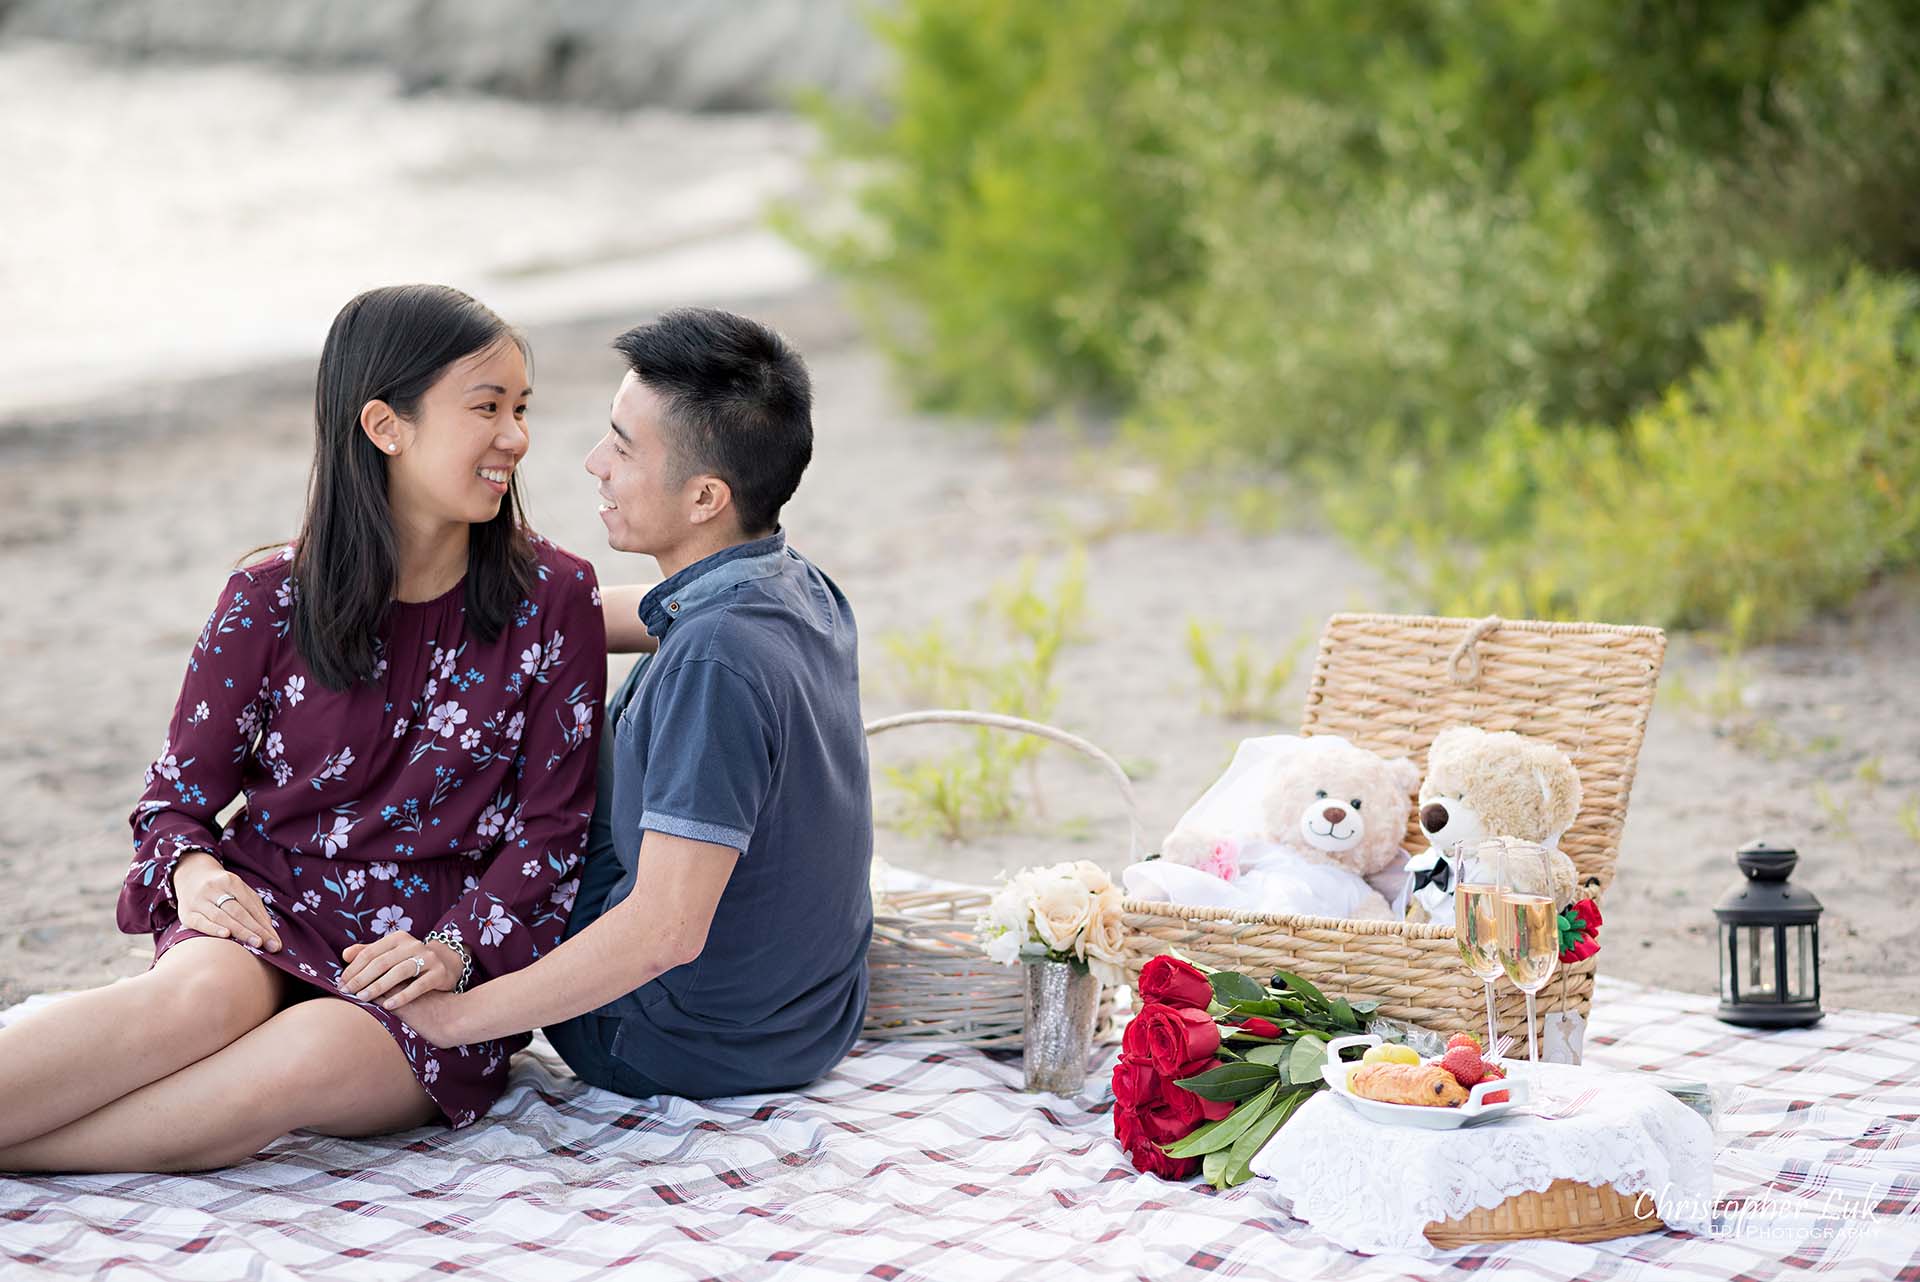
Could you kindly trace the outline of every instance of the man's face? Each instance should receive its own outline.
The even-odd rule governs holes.
[[[601,501],[600,516],[607,529],[609,545],[617,550],[658,556],[670,552],[686,539],[691,529],[688,493],[698,478],[679,478],[661,423],[665,405],[656,393],[628,371],[612,402],[609,431],[586,456],[585,469],[597,479]]]

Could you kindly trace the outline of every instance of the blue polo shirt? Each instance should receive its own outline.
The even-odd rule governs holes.
[[[606,902],[609,908],[634,891],[639,846],[648,829],[732,848],[742,853],[720,899],[702,955],[600,1009],[617,1023],[611,1054],[674,1094],[698,1098],[765,1091],[808,1083],[831,1069],[851,1047],[863,1023],[867,992],[866,957],[872,926],[869,884],[872,830],[868,761],[859,701],[855,623],[845,595],[776,533],[722,550],[676,573],[644,596],[639,615],[660,643],[623,707],[612,711],[610,836],[621,873]]]

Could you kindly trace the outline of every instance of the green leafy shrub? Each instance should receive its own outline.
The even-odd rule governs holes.
[[[1335,523],[1391,571],[1407,574],[1447,611],[1546,617],[1628,618],[1691,628],[1735,619],[1754,641],[1790,632],[1813,611],[1843,603],[1877,574],[1920,560],[1920,306],[1920,287],[1855,270],[1838,288],[1825,292],[1804,276],[1782,271],[1767,281],[1761,318],[1728,323],[1706,333],[1703,364],[1618,431],[1602,425],[1570,425],[1550,432],[1526,409],[1505,416],[1474,444],[1439,435],[1380,470],[1384,483],[1328,488]]]

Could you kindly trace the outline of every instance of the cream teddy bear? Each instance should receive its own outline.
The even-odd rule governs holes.
[[[1412,920],[1453,921],[1453,887],[1463,881],[1491,880],[1495,873],[1472,862],[1473,851],[1489,837],[1518,838],[1543,848],[1537,856],[1507,863],[1509,883],[1519,889],[1551,897],[1563,910],[1576,896],[1577,873],[1557,844],[1578,813],[1583,798],[1579,777],[1569,758],[1551,744],[1508,731],[1491,733],[1467,725],[1441,731],[1429,749],[1427,771],[1419,792],[1419,819],[1431,847],[1408,860],[1414,878]]]
[[[1386,759],[1338,737],[1325,736],[1275,736],[1244,741],[1231,766],[1163,841],[1160,858],[1132,865],[1123,875],[1129,894],[1135,898],[1272,913],[1390,920],[1402,914],[1406,879],[1403,841],[1418,769],[1407,758]]]

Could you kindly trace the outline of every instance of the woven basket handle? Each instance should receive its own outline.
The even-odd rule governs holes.
[[[1142,829],[1135,794],[1126,772],[1113,757],[1093,743],[1069,732],[1041,723],[1002,714],[943,709],[908,713],[874,720],[864,727],[869,738],[882,732],[906,726],[929,724],[965,724],[1015,731],[1050,740],[1076,750],[1101,765],[1114,781],[1124,803],[1129,823],[1130,850],[1129,863],[1138,859]]]

